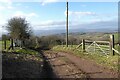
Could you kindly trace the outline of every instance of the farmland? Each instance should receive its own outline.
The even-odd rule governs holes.
[[[84,64],[83,67],[85,67],[85,70],[83,69],[79,69],[80,67],[80,65],[77,65],[81,59],[81,61],[80,64],[86,63],[85,64],[90,66],[94,68],[95,70],[95,71],[100,69],[101,70],[102,70],[101,75],[107,74],[106,72],[106,70],[112,70],[110,71],[109,71],[112,76],[113,74],[111,73],[114,73],[114,78],[117,74],[115,72],[117,72],[118,68],[118,55],[116,52],[114,56],[110,53],[106,55],[99,49],[96,42],[96,48],[95,47],[95,45],[93,45],[88,49],[91,50],[92,50],[92,52],[88,51],[83,52],[82,47],[83,46],[79,46],[81,43],[83,38],[84,39],[91,41],[101,41],[109,41],[109,35],[110,37],[111,33],[74,33],[70,33],[69,36],[69,44],[67,48],[64,42],[62,42],[58,44],[53,42],[51,43],[48,41],[55,40],[53,39],[58,40],[58,39],[63,40],[61,39],[66,37],[62,34],[59,34],[59,38],[54,38],[57,36],[53,35],[47,36],[41,39],[40,37],[40,40],[44,43],[42,44],[43,43],[36,44],[40,46],[44,45],[49,46],[50,50],[46,50],[40,51],[42,50],[41,46],[40,49],[34,50],[26,48],[19,49],[21,48],[19,47],[14,47],[14,50],[8,50],[8,48],[10,45],[10,41],[7,40],[7,44],[6,45],[7,49],[5,51],[4,48],[4,43],[5,42],[1,41],[0,42],[2,46],[2,50],[6,52],[7,50],[7,53],[3,55],[3,60],[8,57],[9,58],[11,59],[15,57],[15,61],[13,62],[17,61],[19,64],[19,60],[25,61],[28,60],[32,60],[36,62],[40,61],[42,63],[40,63],[41,65],[36,65],[37,66],[37,68],[36,70],[44,71],[45,70],[50,70],[50,74],[55,77],[55,74],[58,73],[57,77],[58,76],[62,78],[65,77],[69,78],[70,77],[75,78],[73,77],[80,78],[96,77],[97,74],[93,75],[90,75],[89,72],[86,71],[86,68],[89,70],[90,67],[86,67],[85,66]],[[109,45],[101,45],[97,44],[102,48],[100,49],[109,49]],[[115,34],[115,43],[117,43],[117,33],[112,33]],[[50,77],[49,72],[47,72],[45,71],[44,75],[45,75]],[[115,49],[118,50],[119,48],[117,44],[115,44]],[[75,60],[71,58],[72,56],[76,56],[77,58],[76,60],[74,61]],[[90,44],[85,44],[86,50],[88,46],[89,47]],[[75,43],[73,38],[74,38],[80,41],[76,42]],[[59,64],[60,64],[59,68],[62,70],[60,72],[57,66]],[[32,75],[32,77],[38,77],[37,75]],[[46,62],[46,58],[48,58],[49,62]],[[94,67],[93,65],[100,66],[98,67]],[[44,66],[40,68],[38,67],[42,65]],[[9,77],[9,76],[5,75],[3,76],[5,77]],[[30,63],[33,64],[31,67],[35,65],[34,63]],[[15,74],[14,74],[10,76],[16,76]],[[96,51],[94,51],[94,47],[96,49]],[[92,64],[90,64],[86,62],[90,62]],[[109,74],[109,76],[107,75],[107,77],[111,77]],[[23,71],[21,68],[20,72]],[[78,72],[79,72],[79,74],[75,74]],[[14,54],[9,54],[9,53],[13,53]],[[105,71],[102,68],[104,67]],[[86,60],[84,63],[84,59]],[[51,68],[53,69],[51,72]],[[74,74],[74,76],[72,75],[70,74]],[[100,76],[98,77],[102,77],[104,76]],[[54,61],[52,60],[53,58],[54,60]],[[75,62],[77,60],[79,61]],[[28,68],[25,69],[28,70]],[[44,57],[41,56],[43,55]],[[15,64],[17,63],[12,63]],[[7,64],[3,65],[4,66]],[[50,66],[53,65],[55,66]],[[18,69],[20,68],[19,66]],[[12,73],[11,70],[10,72]],[[37,73],[40,74],[42,73]],[[30,75],[32,74],[27,74]],[[21,76],[23,75],[18,75]],[[83,62],[82,60],[83,58]],[[25,65],[24,67],[26,67]],[[28,71],[27,73],[29,73]],[[32,73],[34,74],[34,72]],[[6,72],[5,74],[7,74]],[[36,72],[35,74],[37,74]],[[42,74],[41,76],[43,76]],[[71,57],[70,56],[71,54]],[[29,65],[29,62],[28,63]],[[70,66],[72,67],[69,67]],[[103,67],[100,67],[101,66]],[[46,69],[43,69],[44,68]],[[91,71],[92,73],[92,70]],[[54,72],[56,73],[53,73]],[[65,76],[62,76],[63,75]]]
[[[88,49],[93,51],[89,52],[91,51],[82,52],[82,46],[78,47],[78,45],[74,45],[74,44],[72,45],[68,45],[68,47],[65,46],[67,45],[58,45],[52,48],[52,49],[56,51],[60,51],[70,53],[86,59],[87,58],[88,58],[95,61],[99,64],[106,66],[111,69],[118,70],[118,56],[119,56],[116,52],[114,57],[113,55],[112,55],[110,51],[110,50],[105,53],[108,53],[108,55],[104,55],[106,54],[102,52],[105,51],[108,49],[109,49],[109,45],[99,45],[97,46],[96,44],[96,51],[94,51],[94,49],[95,45],[91,46],[93,45],[89,46],[91,45],[85,45],[86,48],[90,46],[92,48]],[[86,33],[79,35],[77,33],[77,37],[84,39],[90,40],[93,41],[98,41],[96,40],[100,41],[100,40],[104,41],[108,41],[110,40],[109,38],[111,34],[111,33],[107,33],[108,34],[104,33],[96,33],[98,34],[94,33]],[[117,43],[118,39],[118,35],[117,33],[112,33],[113,34],[114,34],[115,38],[115,43]],[[120,46],[116,45],[115,44],[115,49],[119,51],[120,47]],[[75,34],[71,34],[73,35],[69,35],[72,36],[74,35],[76,38],[76,35]],[[97,49],[98,46],[98,51]],[[101,49],[103,50],[100,50]]]
[[[118,32],[118,21],[119,23],[118,16],[118,3],[113,1],[109,3],[104,2],[100,1],[96,2],[90,2],[82,1],[84,2],[75,1],[71,1],[65,0],[60,2],[59,0],[45,0],[34,2],[29,1],[21,2],[15,2],[11,0],[7,1],[0,1],[0,9],[3,13],[0,13],[1,17],[0,28],[1,32],[0,39],[0,48],[1,62],[2,66],[0,66],[0,70],[3,80],[7,78],[22,79],[36,79],[36,80],[44,78],[48,78],[58,80],[65,79],[80,79],[87,80],[96,79],[111,79],[115,78],[115,80],[119,78],[120,71],[120,64],[119,60],[120,56],[120,42]]]
[[[88,58],[95,61],[99,64],[104,65],[102,66],[106,66],[111,69],[118,70],[118,55],[113,56],[111,55],[106,55],[108,56],[103,55],[98,52],[99,53],[95,52],[97,53],[90,53],[92,54],[85,52],[83,53],[81,49],[79,47],[77,50],[73,50],[76,48],[76,44],[75,46],[74,44],[72,48],[70,44],[69,46],[71,47],[65,47],[64,45],[64,47],[60,45],[58,46],[53,47],[53,50],[60,52],[59,51],[70,53],[78,56],[83,58],[88,59]]]

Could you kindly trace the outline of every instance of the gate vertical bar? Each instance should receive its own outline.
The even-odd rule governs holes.
[[[115,53],[113,49],[115,47],[114,44],[114,35],[110,35],[110,47],[112,55],[115,55]]]

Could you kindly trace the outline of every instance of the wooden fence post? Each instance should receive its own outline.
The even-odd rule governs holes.
[[[85,52],[85,40],[83,38],[82,43],[82,51]]]
[[[73,47],[73,42],[71,42],[71,47]]]
[[[94,54],[96,51],[96,44],[94,40]]]
[[[37,37],[36,40],[36,48],[39,46],[38,39]],[[52,41],[51,40],[51,42],[52,42]],[[28,47],[28,46],[27,45],[27,47]]]
[[[113,56],[114,54],[115,56],[115,53],[113,49],[111,48],[114,48],[114,35],[110,35],[110,50]]]
[[[62,47],[64,47],[63,41],[62,43]]]
[[[13,46],[13,39],[11,39],[11,45],[12,51],[14,49]]]
[[[4,41],[4,48],[6,51],[6,38]]]

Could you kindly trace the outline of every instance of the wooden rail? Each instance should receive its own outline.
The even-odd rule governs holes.
[[[107,41],[95,41],[97,44],[100,44],[107,45],[111,42]],[[94,41],[93,41],[85,40],[86,43],[93,43]]]
[[[120,52],[113,48],[111,49],[113,50],[120,55]]]

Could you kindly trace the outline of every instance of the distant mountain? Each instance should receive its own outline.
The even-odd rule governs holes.
[[[113,28],[107,29],[109,28],[102,28],[98,29],[69,29],[69,33],[75,33],[79,32],[80,33],[93,32],[117,32],[118,30]],[[34,30],[34,34],[37,36],[43,36],[57,34],[66,33],[66,30],[64,29],[60,29],[62,30]]]
[[[56,34],[63,33],[65,33],[65,30],[34,30],[34,34],[37,36],[43,36]]]
[[[112,28],[101,28],[97,29],[99,28],[95,29],[89,29],[81,28],[73,29],[69,29],[69,33],[81,33],[94,32],[118,32],[118,29],[115,29],[114,27]],[[64,29],[58,29],[60,30],[56,29],[58,30],[52,29],[54,30],[33,30],[34,35],[39,36],[44,36],[56,34],[66,33],[66,30]],[[7,32],[2,32],[1,34],[7,34]],[[1,35],[0,36],[1,38]]]

